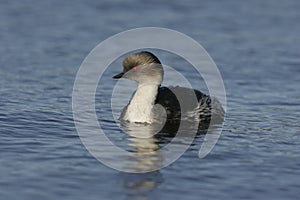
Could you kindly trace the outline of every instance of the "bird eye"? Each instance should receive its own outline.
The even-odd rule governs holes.
[[[137,71],[138,70],[138,66],[133,67],[134,70]]]

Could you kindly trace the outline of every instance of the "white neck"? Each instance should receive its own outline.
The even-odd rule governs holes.
[[[152,109],[154,105],[159,85],[153,84],[149,84],[145,85],[139,85],[132,99],[127,107],[127,109],[123,118],[125,120],[132,122],[148,123],[152,123],[153,121],[153,116]]]

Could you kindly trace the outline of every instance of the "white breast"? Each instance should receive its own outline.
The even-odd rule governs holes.
[[[130,102],[127,107],[123,114],[122,119],[131,122],[148,123],[152,123],[154,120],[153,114],[153,110],[154,104],[158,90],[159,85],[154,85],[150,84],[152,85],[139,85],[139,86],[131,101]]]

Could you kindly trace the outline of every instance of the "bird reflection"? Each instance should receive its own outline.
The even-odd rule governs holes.
[[[129,158],[126,165],[127,171],[134,171],[138,173],[133,174],[122,173],[123,181],[122,185],[127,195],[128,199],[149,199],[148,197],[149,192],[155,189],[159,184],[163,182],[163,178],[160,169],[163,165],[163,162],[167,159],[165,154],[158,150],[163,147],[174,138],[179,128],[183,133],[178,137],[184,138],[194,136],[198,136],[203,133],[213,134],[213,131],[207,131],[210,123],[202,123],[202,126],[198,126],[198,123],[193,123],[186,121],[180,124],[176,123],[158,124],[145,124],[122,122],[120,123],[124,131],[128,136],[127,140],[131,148],[130,150],[134,156]],[[198,133],[196,134],[190,130],[196,131]],[[179,142],[177,145],[185,145]],[[140,172],[148,172],[146,173],[139,173]],[[215,130],[213,127],[211,130]]]
[[[141,174],[121,174],[122,178],[123,176],[123,181],[122,186],[126,195],[126,199],[131,199],[129,200],[136,199],[143,199],[147,200],[148,199],[152,199],[151,196],[151,191],[155,190],[160,184],[164,182],[163,175],[159,172],[161,171],[154,171],[156,172],[152,172]]]
[[[160,149],[160,143],[159,138],[155,137],[156,133],[160,131],[161,127],[159,124],[145,125],[146,124],[129,123],[123,122],[121,125],[124,130],[128,135],[129,146],[132,147],[132,152],[134,156],[128,161],[126,166],[127,170],[138,172],[149,172],[147,173],[137,173],[133,174],[127,173],[122,173],[123,179],[123,183],[122,185],[127,195],[127,199],[148,199],[148,193],[156,188],[159,184],[163,182],[162,175],[159,170],[162,164],[163,160],[163,156],[156,150]]]
[[[154,171],[155,169],[159,169],[162,165],[163,158],[157,150],[160,148],[159,143],[159,139],[155,135],[161,128],[160,124],[155,124],[149,125],[133,123],[122,123],[123,128],[128,135],[129,146],[133,148],[132,150],[134,154],[133,159],[129,161],[127,167],[137,172],[141,172]]]

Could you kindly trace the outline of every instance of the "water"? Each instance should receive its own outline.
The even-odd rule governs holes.
[[[173,198],[196,199],[298,199],[300,195],[299,189],[300,163],[300,102],[299,84],[300,76],[300,26],[299,1],[228,1],[224,2],[210,1],[201,2],[195,1],[184,2],[178,1],[131,2],[91,1],[87,2],[79,1],[10,1],[0,0],[0,76],[0,137],[0,199],[169,199]],[[197,156],[203,137],[199,137],[182,157],[170,166],[155,172],[144,174],[129,174],[116,171],[101,164],[89,154],[80,141],[73,122],[71,106],[71,94],[76,73],[82,61],[92,48],[106,38],[121,31],[142,26],[159,26],[178,30],[192,37],[203,45],[218,65],[225,82],[228,102],[226,123],[219,141],[211,153],[204,159],[200,160]],[[121,130],[113,121],[108,120],[102,124],[111,134],[110,138],[117,144],[130,150],[132,142],[125,136],[118,138],[113,135]],[[207,92],[204,83],[196,84],[198,80],[188,69],[182,68],[183,74],[191,74],[189,79],[197,89]],[[161,60],[169,66],[184,64],[184,61],[176,61],[172,57],[160,55]],[[97,93],[97,99],[107,99],[106,93]],[[107,90],[116,82],[109,80]],[[112,68],[107,74],[121,70]],[[104,108],[104,114],[111,115],[108,111]],[[166,143],[168,139],[159,142]]]

